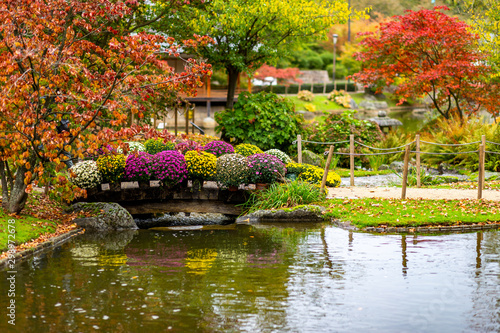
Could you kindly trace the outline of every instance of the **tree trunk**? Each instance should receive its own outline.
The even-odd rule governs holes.
[[[27,200],[28,196],[26,192],[27,185],[24,182],[24,176],[27,170],[23,165],[23,167],[19,167],[14,177],[15,179],[9,192],[7,184],[5,171],[3,163],[1,164],[2,169],[0,174],[2,179],[2,206],[8,213],[12,213],[19,214],[23,209]]]
[[[231,66],[230,66],[226,68],[228,73],[228,88],[227,97],[226,108],[229,109],[233,109],[234,102],[234,98],[237,82],[238,77],[240,72],[239,70]]]

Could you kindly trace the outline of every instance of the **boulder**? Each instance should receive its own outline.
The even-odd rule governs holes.
[[[107,230],[138,229],[138,228],[131,214],[121,206],[116,203],[97,202],[91,203],[80,202],[73,205],[68,209],[68,212],[87,212],[92,213],[93,217],[78,218],[73,221],[80,227],[90,230],[100,231]]]
[[[320,167],[323,161],[324,160],[322,156],[314,153],[314,152],[307,150],[303,150],[302,153],[302,162],[308,164],[309,164]]]
[[[237,224],[250,224],[266,222],[319,222],[323,221],[323,213],[326,209],[320,206],[311,205],[307,206],[299,206],[287,209],[267,210],[259,210],[253,213],[240,217],[236,221]]]
[[[389,165],[389,169],[394,170],[397,172],[401,172],[403,171],[404,163],[399,161],[394,161]]]

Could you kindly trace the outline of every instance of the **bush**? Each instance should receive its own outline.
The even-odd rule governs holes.
[[[247,157],[256,154],[263,153],[263,151],[258,147],[254,145],[250,144],[240,144],[235,147],[234,150],[235,153],[243,155],[245,157]]]
[[[217,158],[212,154],[202,151],[189,151],[185,153],[185,158],[188,171],[188,175],[190,179],[197,180],[210,180],[215,176],[216,172],[216,168]]]
[[[319,142],[343,142],[333,144],[335,151],[345,152],[349,152],[349,138],[352,133],[354,136],[354,140],[369,146],[373,146],[377,142],[382,141],[383,135],[379,127],[376,123],[366,120],[354,119],[353,114],[357,111],[345,111],[341,114],[329,114],[323,123],[316,122],[310,125],[306,128],[308,140]],[[324,153],[326,145],[307,144],[305,148],[317,153]],[[349,157],[346,155],[339,160],[340,167],[349,165]],[[367,164],[366,158],[356,157],[355,160],[358,163],[363,163]],[[355,153],[361,153],[363,149],[360,145],[355,145]]]
[[[350,108],[351,106],[351,101],[352,99],[350,95],[343,90],[338,91],[334,90],[328,95],[328,99],[346,108]]]
[[[146,140],[144,144],[145,150],[148,154],[154,155],[162,151],[173,150],[175,149],[175,144],[172,142],[166,142],[166,144],[162,138],[158,138],[156,139],[150,139]]]
[[[104,182],[114,183],[120,181],[123,177],[124,171],[126,164],[125,156],[121,154],[117,154],[115,155],[110,155],[102,156],[97,159],[97,166],[100,173],[102,177]]]
[[[285,164],[280,161],[280,159],[272,155],[261,153],[263,154],[256,154],[248,157],[248,166],[250,171],[249,180],[254,183],[272,183],[277,181],[284,177],[286,173],[286,169]]]
[[[180,152],[173,150],[159,152],[151,158],[150,170],[152,179],[159,180],[162,182],[163,186],[170,187],[176,186],[186,179],[188,174],[187,168],[184,156]]]
[[[292,162],[291,158],[285,153],[280,150],[276,149],[271,149],[264,152],[266,154],[272,155],[280,159],[280,161],[284,163],[285,164]]]
[[[87,189],[96,187],[102,182],[102,178],[97,166],[96,162],[92,160],[83,161],[76,164],[69,169],[72,174],[71,182],[75,185],[83,189]]]
[[[245,142],[255,145],[264,150],[275,148],[287,152],[291,144],[301,132],[300,126],[303,121],[302,116],[294,112],[294,104],[289,100],[272,93],[262,93],[252,94],[245,92],[240,94],[233,110],[226,110],[215,114],[215,118],[218,124],[216,131],[221,132],[223,140],[230,141],[229,138],[233,138],[236,144]]]
[[[232,186],[238,186],[244,184],[248,182],[249,170],[246,158],[239,154],[227,154],[222,156],[217,159],[216,170],[216,179],[220,187],[225,188]]]
[[[297,94],[297,98],[301,100],[310,102],[314,100],[314,94],[310,91],[306,90],[302,90]]]
[[[207,143],[204,147],[204,151],[214,154],[217,158],[225,154],[230,154],[234,153],[234,148],[231,144],[227,143],[224,141],[214,141]]]
[[[124,179],[131,181],[146,181],[150,180],[151,176],[150,165],[152,161],[152,155],[145,152],[138,152],[132,154],[127,157],[126,164],[124,172]]]
[[[181,142],[176,145],[175,144],[175,149],[185,155],[188,151],[202,150],[202,145],[196,141],[192,140],[187,140],[182,142]]]

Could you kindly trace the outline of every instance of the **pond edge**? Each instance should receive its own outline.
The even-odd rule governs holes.
[[[56,247],[61,245],[69,240],[73,237],[84,232],[84,229],[80,228],[77,228],[66,233],[53,237],[46,241],[37,245],[36,247],[31,248],[14,253],[14,258],[10,258],[0,259],[0,272],[6,269],[10,261],[14,261],[14,265],[16,266],[23,261],[26,260],[35,255],[52,249]],[[14,268],[9,270],[15,270]]]

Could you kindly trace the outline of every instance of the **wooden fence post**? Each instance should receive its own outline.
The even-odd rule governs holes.
[[[333,153],[333,150],[334,148],[332,144],[329,149],[329,153],[327,159],[323,176],[320,191],[323,193],[325,191],[325,187],[329,170],[330,165]]]
[[[350,186],[354,186],[354,136],[352,133],[350,136]]]
[[[417,188],[420,188],[421,186],[421,174],[420,147],[420,136],[418,133],[415,138],[416,146],[416,163],[417,175],[416,173],[417,181]]]
[[[478,180],[478,199],[482,199],[482,192],[484,184],[484,146],[482,143],[479,147],[479,161]]]
[[[408,173],[408,168],[410,151],[410,147],[408,144],[405,148],[404,163],[403,167],[402,192],[401,199],[406,199],[406,192]]]
[[[178,132],[178,109],[176,108],[174,109],[175,121],[175,136],[177,136]]]
[[[187,105],[186,103],[185,110],[185,132],[187,136],[189,133],[189,110]]]
[[[485,169],[484,171],[485,165],[485,157],[486,143],[486,139],[485,135],[482,135],[481,139],[481,143],[483,146],[482,167],[483,165],[482,180],[482,189],[484,189],[485,181]]]
[[[302,163],[302,144],[301,135],[298,135],[297,138],[297,142],[298,156],[297,161],[298,159],[298,163]]]

